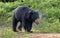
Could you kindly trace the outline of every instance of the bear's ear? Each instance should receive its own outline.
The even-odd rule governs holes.
[[[28,14],[29,17],[33,15],[33,12],[30,10]]]
[[[33,11],[29,11],[29,14],[32,15],[33,13]]]
[[[31,19],[31,18],[33,14],[31,10],[27,13],[27,19]]]
[[[27,14],[26,18],[29,19],[30,19],[32,14],[31,15],[31,11],[30,10]]]
[[[27,13],[31,13],[32,11],[31,10]]]

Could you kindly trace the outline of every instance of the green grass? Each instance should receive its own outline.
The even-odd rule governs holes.
[[[0,38],[11,38],[15,36],[16,37],[21,37],[28,38],[30,35],[30,33],[24,32],[19,33],[21,32],[14,32],[10,29],[6,28],[0,28]]]
[[[40,12],[44,12],[46,15],[46,19],[44,21],[42,17],[42,20],[40,20],[40,24],[38,25],[33,25],[32,31],[33,29],[34,33],[60,33],[60,18],[59,20],[60,16],[60,0],[24,0],[24,2],[21,2],[21,0],[18,0],[14,2],[10,2],[6,3],[0,2],[0,25],[2,25],[3,27],[0,26],[0,38],[10,38],[14,36],[18,36],[19,38],[19,36],[23,36],[27,38],[30,36],[30,33],[25,32],[23,33],[17,33],[13,32],[11,26],[12,28],[11,24],[12,16],[12,11],[17,7],[22,5],[23,6],[30,6],[30,8],[34,9],[32,10],[37,10],[40,14]]]

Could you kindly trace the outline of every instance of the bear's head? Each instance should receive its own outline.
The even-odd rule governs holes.
[[[31,11],[30,14],[30,19],[37,24],[39,24],[39,13],[35,11]]]

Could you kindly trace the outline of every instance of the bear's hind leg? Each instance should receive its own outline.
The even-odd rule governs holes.
[[[21,32],[22,30],[22,24],[21,22],[18,28]]]
[[[13,27],[12,25],[13,29],[13,31],[16,32],[18,31],[16,29],[18,21],[17,20],[14,16],[13,18],[12,23]]]

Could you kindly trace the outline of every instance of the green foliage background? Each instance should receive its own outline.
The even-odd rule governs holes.
[[[31,9],[36,10],[40,13],[42,12],[46,15],[45,19],[41,18],[40,20],[40,24],[38,25],[34,25],[33,23],[33,27],[32,30],[36,33],[40,32],[41,33],[60,33],[60,0],[16,0],[13,2],[1,2],[3,0],[0,0],[0,34],[0,38],[10,38],[15,35],[20,36],[20,35],[21,34],[17,33],[12,32],[12,16],[13,12],[12,12],[16,7],[21,6],[29,6]],[[25,33],[23,34],[22,35],[26,37],[30,35],[26,33]]]
[[[46,15],[46,19],[44,20],[45,19],[41,19],[41,24],[40,22],[39,28],[36,29],[40,29],[37,31],[45,33],[60,33],[60,0],[22,0],[24,1],[20,0],[17,0],[13,2],[7,2],[3,3],[5,2],[0,2],[0,26],[4,27],[8,27],[11,28],[11,26],[12,22],[11,24],[12,16],[13,12],[12,12],[16,7],[21,6],[29,6],[31,9],[36,10],[40,13],[40,12],[44,12]],[[35,31],[36,31],[36,30],[35,29]]]

